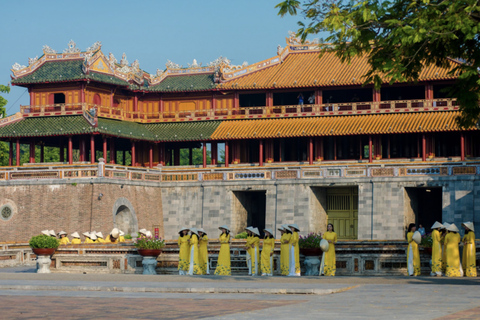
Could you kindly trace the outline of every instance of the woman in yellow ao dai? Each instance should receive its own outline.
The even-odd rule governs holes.
[[[300,268],[299,247],[299,237],[298,232],[300,231],[297,225],[295,224],[290,224],[289,227],[292,231],[292,234],[289,241],[290,245],[289,256],[289,272],[288,276],[300,276],[300,272],[301,272]]]
[[[325,276],[335,276],[336,270],[336,262],[335,247],[335,243],[337,243],[337,235],[334,231],[333,224],[329,223],[327,226],[327,232],[324,232],[323,239],[327,240],[329,244],[328,249],[325,253],[324,267],[323,270]]]
[[[58,233],[60,239],[59,243],[61,244],[59,245],[65,245],[70,244],[70,242],[67,236],[67,233],[63,231],[62,231]]]
[[[230,246],[230,231],[228,227],[224,225],[219,228],[222,232],[219,239],[221,245],[219,254],[218,256],[217,265],[214,275],[225,275],[230,276],[231,274]]]
[[[189,242],[190,246],[190,258],[189,269],[187,274],[190,275],[201,275],[202,273],[200,268],[199,255],[199,250],[198,246],[199,242],[199,238],[198,233],[196,228],[192,228],[190,229],[191,233]]]
[[[178,247],[179,245],[179,260],[178,267],[179,273],[180,275],[184,275],[188,272],[189,268],[190,260],[190,247],[189,243],[190,237],[188,234],[189,229],[187,228],[182,228],[179,232]]]
[[[448,277],[459,277],[463,276],[463,272],[462,267],[460,263],[459,244],[461,240],[458,228],[452,223],[446,228],[448,232],[445,237],[446,264],[446,271],[445,275]]]
[[[413,239],[413,235],[416,230],[416,227],[414,223],[411,223],[408,228],[407,239],[408,243],[407,258],[407,268],[409,276],[417,276],[421,274],[420,257],[418,245]]]
[[[263,246],[261,256],[261,262],[262,276],[272,276],[273,274],[272,265],[273,267],[273,262],[272,260],[274,251],[275,243],[275,239],[273,236],[273,232],[269,229],[264,229],[265,236],[263,242]]]
[[[260,250],[259,252],[260,237],[259,239],[260,234],[259,229],[256,227],[251,229],[253,234],[252,236],[251,253],[252,276],[254,276],[258,275],[260,268]]]
[[[251,259],[253,248],[252,250],[253,238],[253,231],[252,233],[253,227],[247,227],[246,229],[247,235],[245,247],[246,251],[246,262],[248,269],[248,275],[251,276],[252,274],[252,259]]]
[[[71,234],[72,238],[71,244],[72,243],[73,244],[81,244],[80,234],[79,236],[78,232],[75,232]]]
[[[462,258],[462,266],[466,277],[477,277],[476,262],[476,256],[475,239],[474,226],[472,222],[466,222],[462,224],[465,229],[465,234],[462,240],[463,244],[464,244]]]
[[[199,252],[199,261],[201,273],[204,275],[210,274],[209,270],[208,251],[208,237],[204,230],[202,229],[198,229],[199,239],[199,246],[198,244]]]
[[[439,222],[435,222],[431,229],[433,230],[431,234],[432,240],[432,259],[431,272],[431,276],[442,276],[442,236],[439,230],[445,227]]]
[[[289,248],[290,244],[289,243],[291,235],[292,234],[288,226],[281,226],[281,227],[277,229],[280,230],[281,234],[281,240],[280,238],[281,245],[280,264],[281,274],[285,276],[288,276],[289,272]]]

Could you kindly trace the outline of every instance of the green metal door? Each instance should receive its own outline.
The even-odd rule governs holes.
[[[327,188],[327,211],[328,223],[332,223],[339,239],[357,239],[358,235],[358,188]]]

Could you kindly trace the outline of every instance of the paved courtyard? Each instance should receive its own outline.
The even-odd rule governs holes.
[[[480,319],[480,279],[457,279],[420,277],[416,278],[404,277],[309,277],[293,278],[273,277],[269,278],[200,276],[196,277],[164,275],[150,276],[134,275],[64,274],[35,274],[31,268],[0,269],[0,301],[3,306],[0,319],[93,319],[97,318],[132,319],[324,319]]]

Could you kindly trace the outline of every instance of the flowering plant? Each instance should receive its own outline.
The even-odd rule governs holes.
[[[420,245],[426,248],[431,248],[433,245],[433,240],[431,236],[431,233],[430,233],[422,236]]]
[[[160,249],[164,247],[165,245],[165,241],[160,237],[148,237],[144,235],[141,235],[133,241],[136,248],[141,249]]]
[[[320,241],[322,240],[321,233],[310,233],[306,236],[300,236],[299,239],[299,248],[304,249],[316,248],[320,248]]]

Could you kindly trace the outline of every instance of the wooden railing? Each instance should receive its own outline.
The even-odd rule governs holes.
[[[37,106],[21,106],[21,112],[24,117],[37,116],[51,116],[80,114],[88,112],[94,107],[95,114],[99,117],[146,123],[153,122],[188,121],[198,121],[227,119],[291,117],[320,116],[401,112],[414,112],[448,110],[458,110],[457,99],[434,99],[432,100],[402,100],[371,102],[350,102],[340,103],[293,105],[272,106],[240,107],[236,109],[213,109],[153,112],[131,111],[120,108],[82,103],[74,104],[61,104]]]

